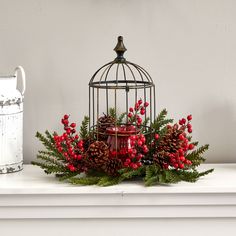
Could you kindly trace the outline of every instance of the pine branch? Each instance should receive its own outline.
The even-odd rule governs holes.
[[[122,113],[121,113],[117,119],[117,124],[119,125],[123,123],[123,120],[127,114],[126,113],[126,112]]]
[[[58,173],[62,173],[66,170],[64,168],[59,166],[51,165],[45,163],[35,162],[37,161],[32,161],[31,164],[34,165],[38,166],[43,169],[46,174]]]
[[[152,166],[148,166],[146,169],[145,184],[146,186],[150,186],[158,184],[170,184],[177,183],[181,181],[192,182],[196,182],[199,178],[212,172],[214,170],[212,169],[203,172],[199,172],[196,170],[187,171],[185,170],[174,170],[176,169],[166,170],[161,169],[157,166],[153,165]]]
[[[101,186],[105,187],[120,184],[118,183],[122,182],[122,178],[120,177],[115,177],[107,176],[103,176],[105,177],[101,177],[101,178],[97,184],[99,186]]]
[[[109,108],[108,115],[114,118],[115,119],[117,119],[116,109],[114,108]]]
[[[36,137],[40,140],[47,150],[48,151],[39,151],[40,154],[52,156],[56,157],[61,160],[64,160],[64,156],[59,152],[58,151],[55,146],[53,136],[49,133],[50,132],[46,130],[45,132],[46,136],[45,136],[42,134],[38,132],[36,133]],[[44,152],[46,153],[43,153]]]
[[[46,162],[47,163],[62,167],[64,167],[66,171],[65,165],[64,164],[53,157],[52,156],[48,156],[40,154],[38,154],[37,157],[37,159],[40,159]]]
[[[190,160],[192,163],[192,167],[194,167],[198,166],[203,162],[205,161],[205,158],[202,157],[202,154],[209,149],[209,145],[207,144],[205,145],[200,147],[196,150],[191,152],[192,153],[187,154],[186,159]]]
[[[56,174],[56,177],[59,178],[59,181],[63,181],[71,178],[76,176],[77,175],[79,174],[75,172],[66,172],[68,173]]]
[[[51,143],[54,144],[55,144],[54,138],[53,137],[47,129],[45,132],[46,136]]]
[[[88,138],[89,134],[88,128],[89,124],[89,118],[88,116],[84,116],[84,118],[81,124],[80,131],[80,136],[83,140],[84,139]]]
[[[151,125],[151,126],[155,131],[155,132],[159,134],[163,128],[166,128],[166,125],[170,123],[173,123],[173,119],[166,119],[167,114],[167,110],[165,109],[163,109],[159,114]]]
[[[119,173],[121,174],[120,178],[121,176],[122,180],[129,179],[139,176],[140,176],[140,177],[145,175],[145,168],[146,168],[145,166],[141,166],[141,167],[135,170],[131,169],[125,169],[127,168],[119,170]]]
[[[54,151],[57,149],[54,147],[54,143],[53,143],[49,140],[42,134],[38,132],[36,132],[36,137],[41,141],[48,151]]]
[[[57,157],[58,160],[64,161],[65,159],[63,155],[61,155],[63,154],[57,151],[56,152],[52,151],[47,151],[41,150],[37,152],[39,153],[39,154],[48,156],[49,157],[55,157],[53,158]]]
[[[68,179],[68,180],[71,184],[78,185],[95,185],[100,181],[101,177],[91,176],[84,176],[86,177],[72,178]]]

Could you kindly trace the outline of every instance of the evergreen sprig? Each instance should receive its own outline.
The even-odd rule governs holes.
[[[209,149],[209,145],[207,144],[203,146],[202,146],[188,154],[187,154],[186,158],[192,162],[192,166],[195,167],[199,166],[202,163],[206,160],[202,155],[203,155],[203,153]]]
[[[89,134],[89,128],[88,130],[89,122],[89,118],[88,116],[84,116],[84,118],[81,124],[80,131],[80,136],[83,140],[84,139],[88,138]]]

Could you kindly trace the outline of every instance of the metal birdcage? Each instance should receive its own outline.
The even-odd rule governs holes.
[[[124,54],[127,49],[125,47],[123,41],[123,37],[119,35],[117,44],[114,50],[117,54],[117,57],[112,61],[104,65],[95,72],[89,83],[89,109],[90,127],[90,131],[99,132],[97,126],[100,117],[103,113],[107,115],[109,114],[109,109],[114,108],[115,113],[124,112],[128,114],[130,105],[131,106],[135,105],[139,99],[142,98],[143,102],[148,102],[149,105],[145,113],[145,120],[149,119],[142,128],[145,129],[146,133],[151,132],[150,125],[154,119],[156,114],[155,105],[155,86],[151,77],[147,71],[140,66],[129,61],[124,58]],[[128,116],[126,116],[126,121],[121,125],[127,125],[128,121]],[[118,127],[117,122],[113,126]],[[99,139],[100,135],[96,135],[97,139]],[[117,138],[117,132],[115,132],[116,140]]]

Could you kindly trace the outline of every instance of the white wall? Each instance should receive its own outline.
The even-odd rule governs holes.
[[[84,114],[88,113],[88,81],[97,68],[115,57],[113,50],[118,35],[123,35],[125,39],[125,44],[128,49],[126,55],[128,59],[141,65],[149,71],[157,86],[157,110],[167,107],[170,115],[178,119],[190,113],[193,113],[194,137],[203,143],[210,143],[211,149],[206,155],[209,162],[234,162],[236,155],[235,145],[236,115],[236,1],[231,0],[177,0],[118,0],[92,0],[88,1],[76,0],[0,0],[0,74],[10,74],[16,65],[21,64],[26,69],[27,77],[27,91],[25,96],[24,143],[24,154],[25,162],[31,162],[40,146],[34,136],[36,131],[52,130],[59,129],[60,117],[65,113],[70,113],[73,120],[80,121]]]

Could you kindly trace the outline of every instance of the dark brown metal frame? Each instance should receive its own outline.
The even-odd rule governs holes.
[[[89,108],[90,130],[95,127],[99,117],[100,107],[100,89],[105,90],[106,94],[106,109],[107,115],[109,110],[109,91],[114,90],[114,95],[115,111],[117,111],[117,90],[125,90],[125,102],[126,100],[125,110],[128,115],[129,109],[129,101],[130,93],[134,93],[135,103],[138,101],[138,91],[143,90],[143,102],[149,102],[149,114],[145,114],[145,119],[149,116],[150,120],[148,128],[155,118],[156,114],[155,93],[155,85],[151,77],[147,71],[140,66],[131,62],[127,61],[123,56],[126,49],[123,43],[123,36],[118,36],[118,42],[114,50],[116,51],[117,57],[112,61],[104,65],[95,72],[91,79],[89,83]],[[108,79],[110,70],[115,67],[115,79],[111,80]],[[131,78],[127,78],[127,71],[129,71],[131,75]],[[123,80],[119,79],[120,72],[121,74],[122,72]],[[98,73],[102,73],[100,77],[98,77]],[[135,73],[140,76],[135,76]]]

